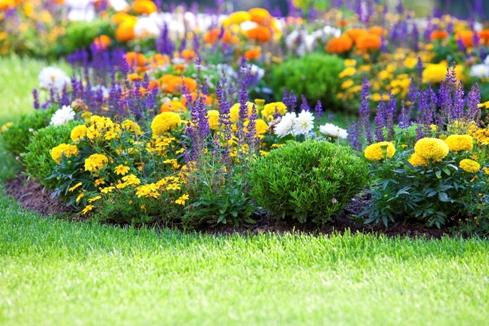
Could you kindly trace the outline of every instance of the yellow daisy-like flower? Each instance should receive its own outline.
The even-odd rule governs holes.
[[[85,194],[84,193],[80,193],[76,198],[76,203],[79,203],[85,196]]]
[[[476,173],[480,171],[481,167],[481,165],[477,162],[473,160],[469,159],[462,159],[464,160],[460,161],[459,166],[461,169],[469,173]]]
[[[150,184],[144,185],[139,186],[136,190],[136,196],[139,198],[143,197],[146,198],[155,198],[155,199],[159,198],[160,194],[158,185],[154,183]]]
[[[121,175],[121,176],[125,175],[129,172],[130,168],[128,166],[122,165],[117,165],[119,166],[115,167],[114,172],[117,175]]]
[[[261,112],[262,117],[267,120],[269,121],[273,120],[276,115],[284,116],[287,112],[287,106],[282,102],[273,102],[265,105],[264,106],[262,111]]]
[[[240,105],[239,103],[235,103],[230,109],[230,121],[234,123],[238,122],[240,119],[239,113],[240,111]],[[253,106],[254,104],[251,102],[247,102],[246,104],[248,109],[247,116],[248,117],[252,114]]]
[[[101,189],[100,188],[101,193],[106,194],[113,192],[116,188],[112,186],[107,186],[109,187],[105,187]]]
[[[208,118],[209,128],[212,130],[218,130],[219,128],[219,111],[215,110],[210,110],[206,113],[208,114]]]
[[[86,215],[94,209],[94,206],[92,205],[87,205],[82,211],[81,213],[82,215]]]
[[[364,155],[367,160],[372,161],[379,161],[388,158],[392,158],[396,152],[396,150],[392,142],[383,141],[385,142],[380,142],[372,144],[366,147],[364,151]]]
[[[105,167],[108,163],[109,161],[108,157],[103,154],[92,154],[92,155],[88,157],[85,161],[85,171],[91,172],[94,173],[99,171]]]
[[[140,126],[135,122],[131,120],[127,119],[122,122],[121,127],[124,130],[129,131],[133,133],[138,136],[142,135],[143,133]]]
[[[73,192],[77,189],[82,186],[82,182],[80,182],[76,184],[68,189],[68,192]]]
[[[179,114],[172,112],[164,112],[157,115],[153,120],[151,124],[151,128],[153,135],[153,137],[157,137],[162,136],[166,133],[172,130],[177,128],[181,123],[181,119]]]
[[[471,151],[473,148],[473,138],[469,135],[449,135],[445,140],[448,146],[450,151],[454,152],[465,151]]]
[[[408,161],[411,165],[415,167],[426,166],[428,163],[428,161],[421,156],[415,153],[413,153],[410,157]]]
[[[186,202],[187,200],[188,202],[189,196],[188,194],[184,194],[177,199],[175,201],[176,204],[184,206]]]
[[[416,143],[414,148],[416,154],[420,156],[426,160],[431,161],[438,162],[442,160],[447,156],[449,152],[449,148],[447,144],[442,140],[435,138],[430,138],[426,137],[421,139]]]
[[[256,135],[261,136],[268,132],[269,127],[267,123],[263,120],[262,119],[258,119],[255,122]]]
[[[50,154],[52,159],[57,163],[61,163],[62,158],[65,157],[69,158],[70,157],[77,156],[78,154],[78,149],[76,145],[65,144],[61,144],[51,149]]]
[[[83,139],[87,136],[87,127],[84,125],[78,125],[80,126],[75,126],[72,130],[70,136],[73,142],[78,142]]]

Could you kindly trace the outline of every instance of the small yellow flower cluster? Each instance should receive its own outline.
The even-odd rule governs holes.
[[[85,164],[84,166],[86,171],[93,173],[97,173],[101,170],[109,163],[109,159],[106,155],[102,154],[92,154],[85,160]]]
[[[79,152],[78,153],[78,149],[76,145],[65,144],[61,144],[51,149],[50,153],[51,157],[57,164],[61,163],[62,158],[65,157],[69,158],[70,157],[77,156]]]
[[[109,118],[96,115],[92,115],[90,119],[87,124],[86,137],[91,141],[96,141],[101,140],[110,141],[119,138],[121,133],[121,127],[119,124],[115,123]]]
[[[387,158],[391,158],[395,155],[396,151],[394,144],[391,142],[383,141],[385,142],[380,142],[372,144],[366,147],[364,151],[364,155],[367,160],[372,161],[379,161],[383,160]]]

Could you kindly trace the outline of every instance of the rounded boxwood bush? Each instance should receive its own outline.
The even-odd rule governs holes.
[[[9,129],[4,132],[1,136],[5,149],[16,156],[17,156],[25,152],[27,146],[36,131],[49,125],[50,119],[55,109],[49,109],[47,110],[38,110],[31,114],[22,115],[20,119],[16,122]]]
[[[270,79],[269,81],[275,94],[283,94],[284,90],[291,91],[298,95],[304,95],[310,102],[315,103],[318,99],[329,108],[336,107],[336,95],[339,85],[339,75],[344,66],[342,59],[336,56],[317,53],[298,58],[287,60],[277,65],[274,65],[269,75]]]
[[[287,219],[302,223],[311,222],[317,224],[323,224],[327,222],[345,206],[367,183],[368,168],[366,162],[355,154],[350,148],[326,142],[307,141],[302,143],[292,142],[283,147],[271,152],[267,156],[260,159],[254,164],[251,173],[252,195],[259,205],[266,209],[274,219]]]
[[[62,143],[68,143],[70,140],[70,134],[73,127],[78,123],[73,121],[67,124],[58,126],[50,126],[40,129],[35,133],[26,149],[25,155],[23,153],[22,160],[28,174],[33,177],[46,187],[51,188],[55,187],[54,180],[48,180],[48,177],[52,174],[54,166],[56,164],[50,155],[50,150],[54,147]]]

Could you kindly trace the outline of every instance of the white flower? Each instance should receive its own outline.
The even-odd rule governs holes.
[[[75,114],[74,110],[69,106],[63,106],[63,107],[55,112],[52,117],[49,125],[56,126],[62,125],[70,121],[74,120]]]
[[[139,18],[136,23],[134,30],[136,37],[141,38],[155,36],[159,36],[161,31],[160,26],[161,26],[157,14],[152,14],[152,15]]]
[[[478,78],[489,78],[489,65],[483,64],[479,64],[472,66],[470,70],[470,76]]]
[[[255,22],[250,21],[246,21],[240,24],[240,29],[244,32],[246,32],[257,27],[259,25]]]
[[[489,55],[487,55],[484,61],[484,64],[489,66]]]
[[[336,138],[345,139],[349,136],[346,130],[339,127],[335,125],[330,123],[323,124],[325,125],[320,126],[320,133],[324,134],[324,135]]]
[[[297,117],[294,122],[293,131],[295,135],[306,135],[313,129],[314,125],[314,116],[310,111],[302,110]]]
[[[66,84],[67,86],[70,82],[70,79],[66,73],[62,70],[56,67],[46,67],[41,70],[39,77],[39,81],[40,87],[45,89],[57,91],[61,91]]]
[[[94,5],[92,0],[68,0],[65,4],[69,9],[68,16],[68,20],[73,21],[90,21],[94,20],[96,15]]]
[[[280,137],[284,137],[292,133],[294,127],[294,123],[296,119],[296,114],[294,113],[289,112],[284,115],[281,119],[279,123],[275,125],[274,130],[275,134]]]
[[[109,0],[109,3],[112,8],[116,11],[122,11],[128,8],[129,6],[129,4],[124,0]]]
[[[248,64],[245,69],[248,69],[248,71],[255,79],[257,81],[261,80],[264,76],[265,72],[265,70],[258,66],[254,64]]]

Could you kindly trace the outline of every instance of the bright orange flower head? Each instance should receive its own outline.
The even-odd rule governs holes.
[[[480,40],[483,45],[489,45],[489,29],[484,29],[479,32],[479,36]]]
[[[209,30],[204,36],[204,41],[205,43],[213,45],[214,44],[221,38],[222,42],[226,44],[236,44],[238,41],[237,37],[236,37],[228,31],[222,30],[218,28],[216,28]]]
[[[369,33],[364,29],[356,28],[352,28],[354,29],[348,29],[350,30],[346,31],[346,35],[347,35],[352,39],[355,44],[357,44],[358,39],[363,36]]]
[[[342,35],[342,36],[330,39],[326,46],[325,50],[329,53],[340,54],[345,53],[351,50],[353,45],[353,41],[350,37],[346,35]]]
[[[163,91],[168,93],[175,94],[181,94],[185,87],[186,92],[194,92],[197,88],[197,83],[194,79],[186,77],[173,75],[164,75],[160,80],[160,85]]]
[[[266,26],[270,26],[272,21],[272,17],[271,15],[266,9],[262,8],[253,8],[248,11],[251,17],[251,21],[255,22],[260,25]]]
[[[137,0],[133,3],[132,10],[138,14],[146,14],[148,15],[157,11],[157,7],[155,3],[153,1],[149,0]]]
[[[257,26],[257,27],[251,29],[246,32],[246,36],[250,39],[258,42],[265,43],[271,40],[272,36],[272,33],[270,29],[266,27],[261,26]]]
[[[447,32],[443,30],[433,30],[431,34],[431,40],[443,40],[447,38],[448,38],[449,35],[448,32]]]
[[[136,52],[128,52],[125,54],[125,58],[128,64],[132,67],[142,67],[146,65],[146,59],[144,55],[140,53]]]
[[[374,26],[370,28],[369,28],[368,32],[372,34],[374,34],[380,37],[384,36],[384,29],[382,27],[378,26]]]
[[[377,35],[369,33],[363,35],[357,40],[356,45],[357,49],[362,52],[366,52],[375,51],[380,49],[382,45],[382,38]]]
[[[191,49],[183,49],[185,50],[181,51],[181,57],[187,61],[191,61],[195,59],[196,57],[196,52]]]
[[[122,22],[119,25],[116,30],[115,36],[118,41],[121,42],[126,42],[130,41],[135,38],[135,33],[134,29],[136,22],[134,19],[127,19]]]
[[[251,61],[259,59],[261,56],[261,48],[259,47],[254,47],[254,48],[247,50],[244,54],[244,56],[247,61]]]
[[[461,31],[457,33],[457,39],[461,41],[466,48],[472,47],[473,46],[474,34],[472,31]]]
[[[111,44],[111,40],[109,36],[105,35],[101,35],[95,39],[93,43],[94,44],[96,48],[103,50],[107,49]]]

